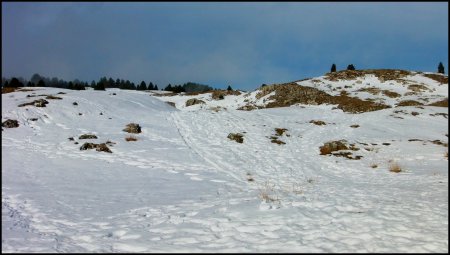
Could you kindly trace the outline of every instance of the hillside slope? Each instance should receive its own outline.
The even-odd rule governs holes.
[[[2,123],[7,119],[18,120],[19,128],[2,128],[2,252],[448,252],[448,108],[432,106],[394,106],[403,100],[413,100],[427,104],[442,100],[448,96],[448,85],[415,75],[413,81],[428,87],[431,91],[419,91],[417,95],[406,95],[409,84],[396,83],[388,89],[403,95],[397,98],[384,97],[383,91],[376,95],[357,91],[367,81],[332,81],[332,87],[327,91],[327,76],[296,82],[299,87],[312,87],[334,97],[342,93],[333,86],[355,83],[354,88],[347,88],[349,96],[386,98],[379,101],[391,107],[354,114],[338,108],[339,104],[294,103],[289,107],[262,109],[276,100],[277,89],[257,98],[264,89],[238,95],[224,95],[222,100],[215,100],[210,93],[196,95],[152,96],[147,92],[110,89],[106,91],[75,91],[51,88],[35,88],[31,91],[2,94]],[[113,153],[79,149],[84,142],[105,143]],[[142,133],[133,134],[137,141],[124,141],[130,134],[122,131],[131,121],[142,126]],[[48,99],[47,107],[17,106],[46,96],[42,94],[58,96],[63,99]],[[340,141],[348,148],[325,155],[324,143]],[[227,138],[230,133],[240,133],[243,138],[242,144]],[[249,103],[262,108],[250,111],[236,110]],[[196,98],[206,102],[186,107],[186,100]],[[78,139],[83,134],[96,134],[97,139]],[[376,83],[370,84],[381,90],[387,89]],[[163,101],[175,102],[175,108]],[[277,86],[268,85],[266,91]]]

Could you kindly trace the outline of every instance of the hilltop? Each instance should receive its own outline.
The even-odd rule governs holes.
[[[2,252],[337,252],[448,252],[448,77],[444,75],[400,70],[359,70],[338,72],[283,84],[270,84],[250,92],[238,91],[213,91],[206,93],[175,93],[113,89],[79,91],[46,87],[23,88],[2,95],[2,234]]]

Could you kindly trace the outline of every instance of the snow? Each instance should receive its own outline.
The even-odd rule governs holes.
[[[305,105],[249,111],[235,110],[246,103],[245,98],[263,105],[263,99],[256,100],[257,91],[227,96],[222,100],[212,100],[210,94],[191,96],[149,96],[160,93],[111,89],[104,91],[76,91],[53,88],[35,88],[35,91],[2,94],[2,122],[9,118],[19,120],[20,127],[2,130],[2,252],[322,252],[448,252],[448,159],[445,155],[449,148],[430,142],[436,140],[448,143],[448,118],[435,113],[448,113],[448,107],[400,107],[358,114],[347,114],[329,105]],[[318,147],[329,141],[345,139],[361,149],[352,153],[363,157],[359,160],[320,155]],[[16,106],[42,97],[25,98],[33,93],[59,95],[63,100],[50,100],[46,108]],[[85,141],[102,143],[108,140],[113,142],[110,153],[78,149]],[[135,142],[126,142],[125,124],[138,123],[143,129]],[[448,96],[448,87],[422,78],[416,81],[436,89],[433,95]],[[286,133],[279,138],[285,145],[271,143],[270,137],[275,135],[275,128],[287,128]],[[229,133],[244,134],[244,142],[240,144],[227,139]],[[185,102],[191,98],[203,99],[207,104],[186,107]],[[389,164],[396,162],[403,168],[401,173],[389,172]],[[96,134],[98,139],[78,140],[79,135],[87,133]],[[404,84],[385,85],[400,93]],[[328,125],[320,126],[312,124],[311,120],[324,120]],[[369,76],[362,84],[375,82]],[[175,102],[175,108],[163,101]],[[315,85],[310,80],[301,83]]]

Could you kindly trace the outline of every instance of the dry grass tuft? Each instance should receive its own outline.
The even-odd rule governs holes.
[[[391,161],[390,165],[389,166],[389,171],[391,172],[398,173],[403,171],[403,170],[399,164],[397,162]]]
[[[130,135],[130,136],[125,137],[125,139],[127,142],[130,141],[137,141],[138,139],[134,136]]]

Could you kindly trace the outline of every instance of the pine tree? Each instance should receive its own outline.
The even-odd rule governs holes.
[[[229,86],[228,84],[227,91],[232,91],[232,89],[230,85]]]
[[[443,65],[441,61],[438,66],[438,73],[445,74],[445,70]]]
[[[336,72],[336,66],[333,62],[331,69],[331,72]]]
[[[155,84],[154,90],[159,90],[157,84]]]
[[[351,65],[348,65],[347,70],[355,70],[355,68],[353,64],[349,64]]]
[[[39,81],[37,85],[37,87],[45,87],[45,83],[42,79],[40,80]]]
[[[152,82],[149,82],[148,89],[149,90],[154,90],[154,86]]]

